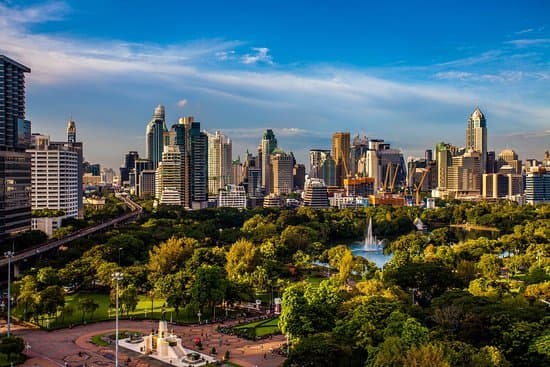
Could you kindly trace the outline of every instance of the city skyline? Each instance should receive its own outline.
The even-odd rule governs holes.
[[[298,5],[277,23],[281,10],[274,6],[249,6],[247,18],[237,10],[218,7],[212,20],[206,16],[207,9],[195,4],[180,8],[168,2],[154,10],[89,4],[84,8],[76,2],[0,2],[0,52],[29,66],[33,71],[28,77],[27,118],[33,122],[32,132],[47,132],[53,137],[63,137],[67,119],[72,115],[79,127],[79,139],[85,142],[85,160],[116,169],[121,166],[123,154],[135,149],[145,156],[144,128],[155,105],[166,104],[167,125],[173,124],[182,116],[195,116],[209,132],[219,130],[232,139],[234,157],[255,150],[265,130],[271,127],[285,151],[293,151],[299,162],[305,163],[309,148],[330,148],[332,132],[343,131],[385,139],[408,156],[420,156],[441,141],[464,146],[464,125],[475,106],[479,105],[487,118],[488,150],[514,149],[523,158],[540,158],[548,147],[550,111],[545,102],[550,98],[548,54],[550,39],[544,17],[549,5],[534,0],[530,6],[493,7],[492,3],[477,5],[460,4],[460,11],[429,6],[411,10],[407,4],[398,5],[391,11],[382,5],[370,8],[352,7],[306,9]],[[167,26],[145,32],[140,26],[147,12]],[[302,10],[308,10],[298,35],[284,28],[283,24],[298,24]],[[121,10],[136,18],[122,20],[123,27],[111,26],[109,20],[121,16]],[[182,18],[196,19],[191,28],[177,22],[180,13]],[[429,23],[441,29],[441,35],[431,34]],[[493,16],[489,21],[481,21],[490,10]],[[406,19],[407,11],[412,11],[413,19]],[[240,20],[239,27],[231,25]]]

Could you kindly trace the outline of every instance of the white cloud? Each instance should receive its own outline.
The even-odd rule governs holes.
[[[532,32],[535,30],[532,28],[529,28],[525,29],[515,32],[517,34],[523,34]]]
[[[535,38],[531,39],[518,39],[509,41],[506,43],[514,45],[519,48],[523,48],[533,46],[542,46],[549,45],[550,43],[550,38]]]
[[[188,103],[187,99],[182,99],[177,102],[177,106],[181,108],[185,107]]]
[[[269,54],[270,49],[265,47],[261,47],[259,48],[252,48],[252,50],[256,52],[253,54],[248,54],[244,55],[241,59],[243,64],[255,64],[260,63],[273,64],[272,56],[270,55]]]

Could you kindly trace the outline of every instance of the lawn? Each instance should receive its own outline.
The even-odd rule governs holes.
[[[110,307],[110,302],[108,294],[96,293],[79,293],[65,296],[65,306],[71,306],[73,311],[65,314],[58,312],[57,316],[50,319],[45,315],[39,317],[38,324],[45,328],[60,328],[92,322],[111,320],[115,320],[115,311],[114,307]],[[119,318],[148,319],[160,319],[162,315],[162,309],[166,299],[158,298],[154,299],[153,306],[151,303],[151,299],[146,296],[141,295],[135,311],[128,314],[119,313]],[[173,308],[165,307],[165,319],[186,323],[197,322],[197,318],[194,312],[190,314],[185,314],[181,309],[177,318]],[[80,305],[80,300],[84,298],[92,298],[99,306],[93,314],[88,313],[84,314]],[[18,305],[15,309],[13,313],[15,317],[22,319],[24,311],[24,305]]]
[[[255,335],[257,337],[261,337],[276,334],[280,332],[278,325],[279,317],[271,319],[257,321],[235,327],[235,329],[254,329]]]

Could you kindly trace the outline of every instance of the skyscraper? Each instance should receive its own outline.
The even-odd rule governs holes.
[[[480,165],[481,173],[485,173],[486,169],[487,155],[487,133],[486,120],[484,115],[477,106],[470,116],[467,123],[468,123],[466,131],[466,151],[471,149],[480,153]]]
[[[366,157],[368,149],[368,137],[358,135],[353,138],[351,149],[351,154],[350,158],[351,162],[351,174],[354,175],[358,172],[358,165],[361,159]]]
[[[161,204],[178,205],[184,205],[184,189],[182,180],[183,176],[184,165],[182,153],[176,145],[165,145],[161,161],[156,170],[156,182],[155,184],[156,198]],[[171,195],[176,191],[178,195]]]
[[[272,192],[273,186],[273,177],[271,163],[270,159],[273,152],[277,147],[277,140],[272,130],[271,129],[267,129],[263,136],[261,143],[261,151],[262,153],[261,158],[262,180],[262,185],[265,189],[265,192],[268,193]]]
[[[153,165],[153,169],[156,169],[162,158],[164,143],[164,134],[167,130],[165,122],[165,110],[163,105],[159,105],[155,108],[154,115],[146,127],[146,158],[151,161]]]
[[[33,134],[34,143],[33,147],[27,150],[31,157],[31,201],[33,210],[43,209],[62,210],[66,218],[77,218],[79,214],[79,194],[82,190],[82,186],[79,187],[79,150],[67,142],[50,142],[49,136],[45,135]]]
[[[292,155],[285,153],[282,149],[278,148],[273,151],[271,157],[271,161],[273,176],[273,191],[276,195],[292,193],[294,185],[293,182],[293,159]]]
[[[129,151],[125,156],[124,161],[124,165],[120,168],[121,184],[125,184],[123,183],[129,181],[129,176],[130,172],[134,167],[135,162],[138,158],[139,160],[139,155],[137,151]]]
[[[208,198],[208,137],[205,133],[200,131],[200,123],[194,121],[194,117],[184,117],[179,119],[178,124],[174,124],[171,128],[170,135],[170,143],[180,151],[182,155],[182,205],[192,209],[206,208]]]
[[[25,120],[25,74],[30,72],[29,68],[5,56],[0,55],[0,241],[4,240],[8,234],[24,231],[30,229],[31,221],[31,204],[30,200],[31,180],[31,171],[30,156],[24,151],[30,145],[31,135],[30,121]]]
[[[336,165],[336,186],[343,187],[343,179],[351,175],[352,171],[350,165],[350,132],[337,132],[333,134],[332,141],[332,156],[335,161]]]
[[[216,130],[215,134],[208,134],[208,186],[209,194],[217,194],[219,190],[232,183],[232,142],[228,137]]]

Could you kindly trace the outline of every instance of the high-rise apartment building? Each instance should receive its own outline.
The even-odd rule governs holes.
[[[247,200],[245,188],[243,186],[230,184],[231,185],[226,185],[224,189],[219,190],[218,197],[218,207],[225,207],[240,208],[245,209]]]
[[[218,191],[227,185],[233,183],[232,178],[232,142],[228,137],[216,130],[215,134],[208,134],[208,188],[209,194],[217,195]]]
[[[146,127],[146,158],[151,161],[154,169],[156,169],[162,158],[164,143],[164,134],[167,130],[165,120],[165,109],[163,105],[158,105],[155,109],[152,119],[149,122]]]
[[[304,189],[305,177],[305,166],[302,164],[295,164],[293,170],[293,178],[294,188],[297,190],[302,190]]]
[[[124,164],[120,169],[120,179],[122,184],[129,181],[129,176],[130,172],[134,167],[135,160],[139,159],[139,153],[136,151],[130,151],[125,155],[124,160]]]
[[[270,159],[272,167],[273,176],[273,193],[277,195],[292,193],[294,185],[293,182],[293,156],[284,152],[283,150],[279,149],[275,149],[272,154]]]
[[[336,165],[336,186],[343,187],[343,179],[351,175],[350,158],[350,132],[335,132],[332,137],[332,156],[335,161]]]
[[[273,175],[270,158],[273,152],[277,147],[277,140],[272,130],[271,129],[267,129],[262,138],[261,143],[261,159],[260,159],[262,174],[262,185],[264,188],[266,193],[271,193],[273,190]]]
[[[542,167],[532,167],[530,172],[526,175],[525,198],[527,203],[532,204],[546,203],[550,202],[550,172],[546,168],[541,166]]]
[[[164,150],[161,161],[156,170],[156,180],[155,184],[156,198],[161,204],[178,205],[185,205],[184,198],[183,173],[184,165],[182,153],[178,147],[174,145],[169,145],[164,147]],[[173,193],[178,192],[178,197],[176,197]]]
[[[477,106],[468,119],[466,133],[466,151],[471,149],[480,153],[480,163],[481,173],[485,173],[486,169],[487,155],[487,134],[486,119],[484,115]]]
[[[31,122],[25,119],[25,74],[30,72],[29,68],[3,55],[0,55],[0,243],[9,235],[30,229],[31,223],[31,205],[30,201],[31,179],[31,170],[30,157],[24,150],[29,147],[31,140]]]
[[[239,159],[236,160],[232,162],[232,177],[231,182],[236,185],[241,185],[243,182],[243,175],[244,167],[239,158]]]
[[[79,215],[79,194],[82,190],[81,185],[79,188],[79,151],[73,147],[67,142],[51,142],[48,135],[33,134],[34,143],[31,148],[27,150],[31,157],[31,201],[33,210],[47,209],[63,211],[66,218],[77,218]]]

